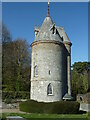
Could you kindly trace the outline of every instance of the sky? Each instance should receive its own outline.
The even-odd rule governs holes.
[[[64,27],[65,30],[69,38],[72,43],[71,52],[71,64],[74,64],[74,62],[84,61],[88,61],[88,3],[86,2],[78,2],[74,3],[68,2],[51,2],[50,5],[50,15],[53,21],[54,23],[55,21],[56,26]],[[10,2],[4,3],[6,2],[2,3],[2,20],[5,25],[6,25],[10,32],[13,40],[17,39],[18,38],[26,39],[30,45],[32,43],[35,37],[34,32],[34,25],[41,26],[46,16],[47,12],[47,2]]]

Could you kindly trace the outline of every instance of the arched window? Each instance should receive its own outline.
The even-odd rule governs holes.
[[[50,82],[47,88],[47,95],[52,95],[53,94],[52,87],[51,83]]]
[[[34,76],[37,76],[38,74],[37,64],[34,68]]]
[[[83,99],[80,95],[80,101],[84,100]]]
[[[51,72],[49,69],[49,74],[50,76]]]

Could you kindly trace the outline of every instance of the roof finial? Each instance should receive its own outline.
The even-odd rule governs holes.
[[[49,12],[49,0],[48,1],[48,8],[47,17],[50,17]]]

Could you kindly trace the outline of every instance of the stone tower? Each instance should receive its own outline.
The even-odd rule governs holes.
[[[49,4],[48,6],[48,12],[46,17],[45,18],[43,23],[42,23],[41,27],[36,27],[35,25],[35,31],[34,29],[35,34],[35,38],[32,44],[31,43],[32,51],[32,59],[31,78],[31,99],[36,100],[40,102],[42,101],[45,102],[50,102],[59,101],[65,99],[69,99],[71,95],[71,67],[70,69],[71,63],[71,45],[72,45],[63,28],[56,26],[53,22],[49,14]]]

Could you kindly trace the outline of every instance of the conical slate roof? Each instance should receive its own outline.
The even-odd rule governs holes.
[[[56,26],[57,29],[61,37],[63,37],[64,42],[70,42],[70,41],[64,29],[65,28],[63,28]]]
[[[52,40],[62,42],[62,38],[61,38],[59,33],[57,29],[56,30],[55,22],[54,24],[50,16],[46,16],[46,18],[45,18],[43,23],[40,28],[36,36],[34,41],[48,40]]]
[[[44,41],[42,40],[47,41],[51,41],[49,40],[53,41],[57,41],[63,43],[65,42],[66,43],[72,44],[71,43],[65,31],[64,32],[64,28],[59,27],[55,25],[55,22],[54,24],[49,14],[49,3],[48,5],[48,10],[47,15],[44,20],[40,28],[35,26],[35,31],[34,29],[35,33],[35,37],[34,42],[37,41]]]

